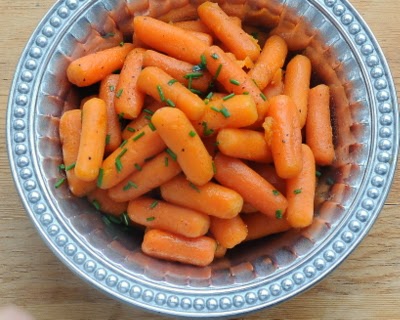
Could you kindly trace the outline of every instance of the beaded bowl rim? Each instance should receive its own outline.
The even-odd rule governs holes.
[[[228,290],[200,290],[196,292],[178,288],[159,285],[139,279],[135,281],[98,259],[94,253],[85,249],[59,221],[56,214],[51,210],[51,200],[46,198],[37,163],[31,158],[35,143],[32,131],[34,114],[27,107],[37,99],[38,81],[43,72],[40,67],[48,56],[50,49],[58,44],[63,35],[62,31],[81,13],[101,0],[66,0],[56,2],[38,25],[28,42],[20,58],[10,90],[7,115],[7,145],[10,165],[16,187],[28,214],[42,238],[60,260],[84,280],[111,296],[136,307],[170,316],[191,317],[223,318],[242,315],[278,304],[304,291],[314,285],[335,269],[353,251],[366,235],[379,215],[389,191],[396,169],[399,140],[398,133],[398,104],[393,79],[387,62],[377,41],[366,23],[348,0],[308,0],[308,2],[320,10],[324,15],[339,31],[351,48],[365,74],[369,74],[367,89],[370,91],[372,114],[372,138],[375,142],[376,149],[371,150],[371,159],[368,164],[369,171],[363,184],[365,187],[358,205],[353,209],[354,215],[348,216],[333,234],[329,243],[313,251],[311,257],[300,263],[301,269],[290,270],[268,281],[261,281]],[[287,0],[280,0],[284,5]],[[371,79],[375,80],[374,86]]]

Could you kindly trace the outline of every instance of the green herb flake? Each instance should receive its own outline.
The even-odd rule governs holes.
[[[192,72],[194,73],[189,73],[184,75],[184,78],[187,79],[197,79],[203,76],[203,73],[199,72]]]
[[[211,135],[215,132],[213,131],[215,130],[208,128],[208,126],[207,122],[203,121],[201,124],[203,128],[203,133],[205,137],[206,135],[206,137]]]
[[[162,89],[161,85],[157,85],[157,90],[161,101],[164,102],[165,102],[166,99],[165,98],[164,93]]]
[[[123,140],[123,141],[120,146],[120,148],[122,148],[127,144],[128,140]]]
[[[201,54],[200,58],[201,62],[200,63],[202,67],[202,69],[205,69],[207,65],[207,61],[205,55],[203,54]]]
[[[188,89],[193,93],[198,95],[202,95],[203,93],[199,90],[192,88]]]
[[[110,87],[109,85],[109,90],[112,92],[116,91],[115,90],[115,86],[111,85]]]
[[[150,121],[148,124],[148,125],[152,131],[156,131],[156,128],[152,122]]]
[[[249,95],[249,93],[250,92],[247,91],[243,92],[243,95]]]
[[[168,149],[167,147],[166,152],[174,161],[177,161],[177,155],[169,148]]]
[[[259,38],[259,33],[257,32],[252,32],[251,35],[254,39],[258,40],[259,39],[258,36]]]
[[[275,190],[272,190],[273,195],[277,196],[281,194],[280,193],[278,190],[274,189]]]
[[[333,185],[335,183],[333,179],[330,177],[328,179],[327,177],[326,183],[329,185]]]
[[[212,165],[213,173],[216,174],[217,172],[216,166],[214,161],[213,160]]]
[[[267,98],[264,93],[261,93],[260,96],[264,101],[267,101]]]
[[[105,169],[101,168],[100,167],[97,181],[97,187],[101,187],[104,175],[104,170]]]
[[[121,215],[121,219],[124,224],[124,225],[128,227],[130,223],[130,219],[127,213],[128,212],[123,212]]]
[[[277,209],[279,210],[276,210],[275,215],[276,218],[278,219],[282,219],[283,217],[283,213],[281,209]]]
[[[117,172],[121,172],[123,167],[121,160],[118,156],[115,160],[115,165]]]
[[[189,182],[189,186],[197,192],[200,193],[200,189],[194,184],[191,182]]]
[[[164,161],[165,167],[168,167],[169,165],[169,158],[167,157],[165,157]]]
[[[134,166],[136,169],[136,170],[141,171],[142,171],[142,168],[139,164],[135,163]]]
[[[228,95],[223,97],[222,100],[225,101],[230,99],[236,95],[233,93],[232,93]]]
[[[115,98],[120,98],[123,93],[123,89],[122,88],[117,91],[115,96],[117,97]]]
[[[214,146],[219,146],[220,144],[220,142],[219,141],[215,141],[214,144]]]
[[[217,80],[218,76],[219,76],[223,66],[221,63],[218,67],[214,77],[212,78],[215,80]]]
[[[101,206],[99,202],[97,200],[93,200],[92,203],[92,204],[96,209],[96,210],[100,211],[101,210]]]
[[[125,43],[122,41],[119,43],[119,46],[123,47]]]
[[[223,107],[220,111],[220,112],[225,118],[229,118],[231,115],[229,111],[226,107]]]
[[[316,171],[316,175],[317,177],[321,177],[322,173],[320,171]]]
[[[171,107],[176,107],[175,103],[170,99],[167,99],[166,101],[167,105],[169,105]]]
[[[73,169],[74,167],[75,169],[76,163],[74,163],[70,165],[66,167],[65,166],[65,171],[68,171]]]
[[[115,224],[121,224],[122,222],[120,218],[112,215],[107,215],[107,217],[110,221],[111,222]]]
[[[102,36],[102,38],[107,39],[115,36],[115,33],[111,32],[109,32],[105,34]]]
[[[105,144],[108,145],[109,145],[111,137],[111,135],[109,134],[106,135]]]
[[[169,80],[167,84],[170,86],[172,86],[174,83],[179,82],[175,79],[170,79],[172,80]]]
[[[235,85],[238,86],[240,85],[240,82],[238,80],[234,79],[230,79],[230,83]]]
[[[147,216],[146,221],[150,222],[155,220],[155,218],[153,215],[152,217],[148,217]]]
[[[128,182],[123,188],[123,191],[125,191],[129,190],[133,188],[137,189],[138,188],[137,184],[133,183],[135,182],[129,181]]]
[[[151,203],[150,208],[150,209],[154,209],[159,203],[156,199],[155,201]]]
[[[295,194],[296,194],[296,195],[301,193],[302,191],[302,189],[296,189],[292,192]]]
[[[146,108],[142,111],[150,115],[153,115],[155,113],[151,110]]]
[[[110,220],[107,216],[103,215],[102,218],[103,222],[108,226],[111,225],[111,221]]]
[[[131,127],[127,127],[126,130],[133,133],[133,132],[137,131],[135,129]]]
[[[214,93],[213,92],[209,92],[205,99],[208,99],[209,100],[213,97]]]
[[[191,137],[195,137],[196,136],[196,132],[192,130],[189,132],[189,136]]]
[[[65,164],[60,164],[58,167],[59,170],[61,171],[65,170],[66,166],[65,168]]]
[[[118,116],[118,118],[120,122],[124,120],[124,113],[119,113]]]
[[[151,121],[151,116],[147,115],[145,115],[144,118],[149,121]]]
[[[210,55],[212,56],[211,57],[215,60],[216,60],[220,57],[215,53],[214,53]]]
[[[137,141],[138,140],[145,135],[145,132],[143,131],[131,139],[134,141]]]
[[[220,111],[221,110],[215,107],[216,106],[211,106],[210,109],[214,111],[219,113]]]
[[[58,180],[55,184],[55,188],[58,189],[66,180],[66,178],[62,178]]]

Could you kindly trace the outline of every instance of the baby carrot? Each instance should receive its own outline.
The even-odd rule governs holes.
[[[116,88],[118,81],[119,75],[113,74],[103,79],[100,86],[99,93],[99,98],[105,102],[107,109],[107,129],[106,140],[105,153],[108,154],[112,152],[120,145],[122,141],[121,134],[121,126],[114,105],[115,88]]]
[[[64,163],[69,188],[72,194],[78,197],[82,197],[97,187],[95,181],[87,182],[80,179],[76,176],[74,167],[77,159],[81,134],[81,110],[77,109],[65,111],[60,120],[59,131],[63,156],[63,165]]]
[[[332,129],[330,117],[330,105],[329,107],[330,100],[329,87],[325,85],[320,85],[311,89],[309,93],[308,112],[306,126],[306,142],[313,152],[317,165],[329,165],[333,162],[335,154],[334,151]]]
[[[241,211],[243,203],[242,197],[235,191],[212,182],[209,182],[202,186],[197,186],[187,181],[184,176],[180,175],[167,182],[161,186],[161,196],[167,201],[171,203],[189,208],[214,216],[224,219],[229,219],[234,217]]]
[[[271,151],[266,141],[262,132],[255,131],[251,130],[241,129],[227,128],[220,130],[217,136],[217,142],[219,150],[225,155],[237,158],[258,162],[269,163],[273,161]]]
[[[86,181],[94,181],[97,177],[102,163],[105,150],[107,127],[107,110],[105,102],[102,99],[94,98],[86,102],[82,111],[82,129],[78,155],[75,168],[75,173],[79,179]]]
[[[140,130],[131,138],[125,142],[104,160],[99,175],[97,183],[100,188],[104,189],[108,189],[118,184],[136,170],[140,171],[146,159],[155,155],[156,155],[166,148],[166,145],[160,137],[158,133],[148,126],[145,126]]]
[[[202,22],[209,27],[227,48],[239,59],[245,59],[248,55],[254,62],[260,56],[260,48],[255,39],[246,33],[243,29],[230,19],[230,17],[220,8],[218,4],[207,1],[202,4],[198,7],[198,13]]]
[[[168,147],[170,152],[172,152],[187,178],[191,182],[199,186],[203,185],[212,179],[214,173],[212,159],[198,134],[189,120],[182,111],[176,108],[166,107],[156,111],[152,117],[152,121],[160,136]]]
[[[241,216],[248,229],[248,233],[245,241],[257,239],[270,235],[286,231],[291,228],[290,224],[283,218],[269,217],[261,213],[257,212],[257,213],[246,214]]]
[[[136,16],[133,21],[135,37],[137,38],[149,46],[157,50],[165,53],[175,58],[195,64],[201,63],[201,54],[208,45],[189,32],[171,24],[145,16]]]
[[[127,56],[119,76],[119,80],[115,90],[115,110],[120,117],[127,119],[133,119],[137,117],[143,107],[145,94],[137,89],[137,80],[143,65],[143,55],[145,50],[141,48],[134,48]]]
[[[311,62],[306,56],[298,55],[291,59],[286,68],[285,78],[284,83],[284,94],[292,98],[296,105],[298,110],[300,127],[302,128],[305,124],[307,116],[308,94],[309,94],[311,74]]]
[[[143,64],[145,67],[150,66],[154,66],[159,68],[163,70],[167,73],[173,78],[177,80],[182,84],[187,87],[195,89],[203,92],[207,91],[208,87],[212,80],[212,77],[208,71],[193,72],[194,65],[184,61],[176,59],[155,51],[151,50],[147,50],[144,55]]]
[[[215,80],[222,84],[225,89],[230,93],[233,93],[238,95],[243,94],[248,94],[253,98],[257,108],[259,121],[264,119],[267,109],[266,97],[262,93],[255,83],[251,79],[243,69],[225,53],[222,49],[217,46],[211,46],[204,51],[204,55],[207,63],[207,68],[213,76]]]
[[[255,163],[250,167],[266,180],[276,188],[276,190],[284,195],[286,194],[286,180],[279,177],[273,165],[267,164],[257,163]]]
[[[291,98],[285,95],[281,95],[272,98],[269,102],[268,116],[272,118],[272,124],[271,128],[264,126],[266,130],[266,137],[271,134],[271,150],[276,170],[279,176],[285,179],[295,177],[301,171],[302,165],[301,147],[302,139],[297,110],[295,105]],[[268,117],[265,124],[266,126],[268,122]],[[271,129],[271,133],[267,131]]]
[[[154,229],[147,232],[144,237],[142,244],[142,248],[143,252],[150,256],[164,260],[175,261],[202,267],[209,265],[213,261],[216,248],[216,243],[214,239],[206,236],[195,238],[188,238],[168,232]]]
[[[237,245],[246,239],[248,231],[246,225],[239,215],[229,219],[223,219],[215,217],[211,217],[210,231],[219,244],[228,249],[235,247]]]
[[[275,96],[283,94],[284,87],[283,78],[283,71],[282,69],[278,69],[275,73],[271,81],[262,91],[268,100]]]
[[[286,194],[288,202],[288,206],[286,214],[286,219],[293,228],[302,228],[311,224],[313,219],[314,211],[314,203],[316,183],[316,171],[314,155],[311,150],[307,145],[303,144],[302,149],[303,167],[298,176],[287,180],[287,185]]]
[[[128,53],[133,49],[133,45],[128,43],[121,44],[121,45],[90,54],[77,59],[71,62],[67,69],[67,76],[70,82],[80,87],[84,87],[89,86],[104,79],[107,75],[112,74],[113,71],[121,69]]]
[[[128,209],[129,218],[134,222],[147,227],[164,230],[192,238],[198,237],[206,234],[209,228],[210,220],[209,216],[203,213],[187,208],[180,207],[167,202],[146,197],[140,197],[129,202]]]
[[[97,188],[91,192],[87,196],[89,202],[93,204],[96,209],[104,213],[110,214],[119,217],[122,213],[126,212],[128,206],[128,202],[117,202],[110,198],[108,194],[107,190],[104,190]]]
[[[145,67],[140,74],[138,80],[138,88],[155,99],[171,106],[175,106],[183,111],[190,120],[198,120],[203,115],[205,108],[205,104],[202,99],[178,82],[177,82],[169,75],[164,71],[156,67]]]
[[[180,173],[181,169],[177,162],[166,152],[162,152],[154,158],[148,161],[143,165],[142,170],[133,172],[132,174],[115,186],[108,190],[109,197],[115,201],[122,202],[132,200],[158,187],[171,179]]]
[[[179,21],[178,21],[174,23],[174,25],[183,29],[190,31],[194,31],[206,33],[211,35],[212,33],[212,31],[200,20],[199,19],[195,20]]]
[[[216,170],[215,178],[218,182],[227,187],[234,190],[240,194],[246,202],[250,204],[258,210],[271,217],[283,214],[287,207],[287,199],[281,194],[276,192],[276,188],[263,178],[239,159],[232,158],[219,153],[214,159]]]
[[[253,124],[258,119],[257,109],[252,97],[248,95],[235,95],[231,97],[228,95],[224,95],[224,97],[218,100],[214,100],[207,103],[203,116],[198,120],[193,122],[193,124],[200,135],[204,137],[211,136],[219,130],[226,127],[235,128],[245,127]]]

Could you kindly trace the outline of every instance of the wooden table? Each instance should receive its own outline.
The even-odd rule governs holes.
[[[1,143],[0,149],[0,305],[13,303],[25,308],[39,320],[67,319],[162,319],[160,317],[135,309],[111,299],[87,284],[68,270],[53,254],[41,239],[26,215],[13,184],[9,169],[5,143]],[[349,258],[327,278],[309,291],[277,307],[246,317],[246,319],[394,319],[400,319],[400,231],[400,201],[398,197],[400,190],[400,175],[397,173],[391,193],[379,218],[368,236]],[[26,42],[39,21],[54,2],[50,0],[0,0],[0,61],[1,75],[0,98],[0,140],[5,142],[5,120],[8,93],[17,61]],[[398,22],[398,14],[400,10],[400,0],[353,0],[352,2],[366,20],[378,39],[389,62],[397,87],[400,88],[400,63],[399,56],[400,26]]]

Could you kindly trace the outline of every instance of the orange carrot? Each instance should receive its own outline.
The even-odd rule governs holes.
[[[141,48],[134,48],[127,56],[119,76],[119,80],[115,90],[115,110],[120,117],[127,119],[133,119],[137,117],[143,107],[145,94],[137,89],[137,80],[143,65],[143,57],[145,50]]]
[[[267,99],[270,99],[275,96],[283,94],[284,87],[283,78],[283,71],[282,69],[278,69],[275,73],[270,83],[264,88],[263,92]]]
[[[212,234],[215,238],[219,244],[228,249],[233,248],[244,240],[247,236],[247,227],[239,215],[229,219],[223,219],[215,217],[211,217],[210,230]]]
[[[262,51],[253,68],[249,71],[248,75],[255,81],[258,87],[262,90],[269,84],[277,70],[283,67],[286,57],[288,51],[287,46],[285,42],[281,37],[274,35],[269,38],[265,44]]]
[[[231,98],[226,94],[224,97],[218,100],[211,101],[206,104],[204,115],[197,121],[193,122],[193,124],[200,135],[204,137],[211,136],[219,130],[223,128],[238,128],[248,126],[254,123],[258,119],[257,109],[255,104],[253,98],[247,95],[236,95]]]
[[[133,21],[135,36],[144,43],[157,50],[165,53],[175,58],[195,64],[201,63],[201,54],[208,45],[194,36],[189,32],[173,25],[150,17],[142,16],[136,16]]]
[[[74,167],[78,156],[80,138],[81,134],[81,110],[77,109],[73,110],[67,111],[61,116],[59,127],[59,131],[62,148],[63,158],[63,165],[64,163],[69,188],[72,194],[78,197],[82,197],[97,187],[95,181],[90,182],[82,181],[76,176]]]
[[[82,129],[78,155],[75,168],[75,173],[79,179],[86,181],[94,181],[97,177],[102,163],[105,150],[107,127],[107,110],[105,102],[102,99],[94,98],[85,103],[82,112]]]
[[[246,33],[243,29],[230,19],[230,17],[220,8],[218,4],[207,1],[202,4],[198,7],[198,13],[202,22],[209,27],[227,48],[239,59],[245,59],[248,55],[254,62],[260,56],[260,48],[255,39]]]
[[[273,165],[263,164],[259,163],[255,163],[251,166],[253,170],[254,170],[261,176],[275,187],[277,191],[278,191],[284,195],[286,194],[286,180],[279,177]]]
[[[174,25],[181,28],[189,31],[193,31],[206,33],[211,35],[212,33],[210,29],[200,20],[190,20],[186,21],[178,21],[174,23]]]
[[[155,99],[182,110],[190,120],[197,120],[203,115],[205,108],[205,104],[202,99],[178,82],[177,82],[169,75],[164,71],[156,67],[146,67],[140,74],[138,80],[138,85],[139,89],[153,97]]]
[[[287,180],[287,187],[286,194],[288,202],[288,206],[286,214],[286,218],[290,225],[295,228],[302,228],[311,224],[313,219],[314,211],[314,203],[316,183],[316,171],[314,155],[311,150],[307,145],[303,144],[302,148],[303,168],[298,176]]]
[[[334,151],[332,129],[330,117],[329,101],[330,103],[329,87],[325,85],[320,85],[311,89],[309,93],[308,112],[306,126],[306,142],[313,152],[317,165],[329,165],[333,162],[335,154]]]
[[[271,150],[273,157],[276,170],[279,176],[285,179],[295,177],[301,170],[302,166],[301,145],[302,139],[297,110],[295,105],[291,98],[285,95],[281,95],[272,98],[269,102],[268,116],[272,118],[272,128],[267,128],[268,119],[264,127],[266,132],[266,136],[271,135]],[[268,130],[272,130],[269,134]]]
[[[243,203],[243,199],[237,192],[217,184],[209,182],[202,186],[197,186],[187,181],[184,176],[180,175],[162,185],[161,186],[161,196],[167,201],[171,203],[189,208],[214,216],[224,219],[229,219],[234,217],[241,211]]]
[[[150,66],[154,66],[159,68],[163,70],[167,73],[173,78],[177,80],[186,87],[190,87],[194,89],[206,92],[210,83],[211,83],[212,78],[208,71],[193,72],[194,65],[184,61],[179,60],[157,52],[152,50],[147,50],[144,56],[143,64],[145,67]]]
[[[156,111],[153,116],[152,121],[160,136],[168,147],[170,152],[172,152],[187,178],[191,182],[197,185],[203,185],[213,178],[213,168],[212,159],[199,136],[196,132],[193,126],[183,112],[176,108],[165,107]]]
[[[291,227],[285,219],[281,218],[275,218],[277,217],[272,218],[258,212],[258,213],[245,214],[241,216],[248,229],[248,233],[245,241],[257,239],[270,235],[286,231],[290,229]]]
[[[210,223],[210,219],[208,215],[191,209],[181,207],[167,203],[167,202],[146,197],[140,197],[129,202],[128,209],[129,218],[134,222],[151,228],[164,230],[192,238],[201,236],[207,233]]]
[[[114,107],[114,103],[115,89],[118,83],[119,75],[112,74],[106,77],[101,83],[99,91],[99,98],[103,100],[106,104],[107,110],[107,131],[106,140],[105,153],[108,154],[112,152],[120,145],[122,141],[121,134],[121,125]]]
[[[87,196],[89,202],[93,204],[96,209],[104,213],[110,214],[119,217],[122,213],[126,212],[128,206],[128,202],[117,202],[110,198],[108,194],[107,190],[104,190],[97,188],[91,192]]]
[[[120,44],[122,45],[111,48],[84,56],[71,62],[67,69],[67,76],[70,82],[80,87],[86,87],[100,81],[113,72],[122,68],[125,59],[128,53],[133,49],[133,45],[128,43]]]
[[[298,110],[300,127],[302,128],[305,124],[307,116],[308,94],[309,94],[311,74],[311,63],[309,59],[305,56],[301,55],[297,55],[287,64],[284,85],[284,94],[292,98],[296,105]]]
[[[108,190],[109,197],[115,201],[122,202],[132,200],[156,188],[165,183],[180,173],[181,169],[177,162],[172,159],[166,152],[162,152],[154,158],[148,161],[143,165],[142,170],[133,172],[132,174],[115,186]]]
[[[206,49],[204,53],[207,63],[207,68],[214,77],[215,80],[222,84],[229,93],[240,94],[247,94],[251,96],[256,104],[258,113],[258,119],[263,121],[267,110],[266,98],[257,86],[246,73],[246,72],[239,67],[223,50],[216,46],[213,46]]]
[[[227,128],[219,131],[217,138],[217,144],[220,151],[227,156],[259,162],[268,163],[272,162],[272,156],[270,148],[267,143],[262,132],[254,131],[252,130]]]
[[[213,261],[216,248],[216,243],[214,239],[204,236],[196,238],[188,238],[164,231],[154,229],[149,231],[145,234],[142,247],[143,252],[150,256],[164,260],[175,261],[202,267],[209,265]]]
[[[99,187],[103,189],[108,189],[118,184],[136,170],[140,170],[146,159],[160,153],[166,146],[158,133],[148,126],[145,126],[132,137],[124,143],[104,160],[97,182]]]
[[[150,123],[151,117],[153,113],[164,105],[162,103],[158,101],[154,101],[146,106],[142,111],[137,118],[128,123],[122,132],[122,139],[127,140],[134,135],[138,131]]]
[[[236,191],[242,196],[244,200],[266,215],[273,217],[284,213],[287,207],[287,199],[281,194],[276,192],[276,188],[268,182],[240,160],[226,156],[220,153],[215,158],[215,162],[216,172],[215,179],[223,185]]]
[[[82,110],[83,107],[85,103],[89,100],[93,98],[98,98],[100,97],[96,94],[92,94],[92,95],[87,96],[83,98],[80,102],[80,109]]]

